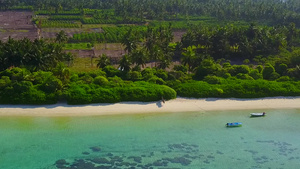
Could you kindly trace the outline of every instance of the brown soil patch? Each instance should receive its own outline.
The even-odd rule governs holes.
[[[53,38],[55,38],[57,33],[61,32],[59,31],[64,31],[67,35],[67,36],[71,38],[74,34],[78,34],[83,32],[87,32],[92,33],[92,32],[97,33],[99,33],[103,31],[102,29],[98,28],[84,28],[86,29],[78,28],[42,28],[41,32],[41,36],[44,38],[48,39]]]
[[[10,37],[16,39],[22,39],[26,37],[32,40],[38,38],[37,29],[31,20],[34,13],[30,12],[20,12],[10,11],[6,11],[4,12],[0,12],[0,40],[5,41]]]
[[[113,64],[118,63],[118,62],[120,59],[125,53],[125,51],[121,50],[120,50],[103,49],[99,50],[65,50],[66,52],[70,52],[76,56],[82,58],[92,57],[97,58],[103,54],[105,54],[109,57],[111,58]]]
[[[187,31],[174,31],[173,33],[174,37],[173,41],[176,42],[180,42],[182,37],[186,32]]]

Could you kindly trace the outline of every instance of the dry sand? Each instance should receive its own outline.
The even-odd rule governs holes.
[[[79,105],[68,105],[64,103],[57,104],[53,105],[33,106],[25,105],[0,105],[0,116],[84,116],[105,115],[128,114],[153,113],[187,112],[196,111],[203,112],[207,111],[230,110],[245,110],[249,109],[253,110],[257,109],[261,110],[268,109],[300,109],[300,97],[273,97],[271,98],[249,99],[225,99],[211,98],[201,99],[179,98],[172,100],[167,101],[164,103],[160,101],[147,103],[143,102],[124,102],[112,104],[101,104]]]

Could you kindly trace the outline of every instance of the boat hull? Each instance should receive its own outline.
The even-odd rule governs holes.
[[[251,113],[251,115],[250,113],[251,117],[260,117],[265,116],[265,113]]]
[[[226,126],[229,127],[241,127],[242,125],[242,123],[240,122],[236,122],[232,123],[227,123]]]

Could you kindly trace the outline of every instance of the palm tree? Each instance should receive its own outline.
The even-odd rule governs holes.
[[[124,55],[119,62],[119,67],[121,71],[128,72],[130,71],[131,62],[128,56],[129,55]]]
[[[182,52],[182,55],[185,56],[181,58],[181,61],[184,66],[188,65],[188,71],[192,71],[191,70],[193,63],[194,62],[196,57],[196,52],[195,54],[196,47],[194,46],[190,46],[186,48],[184,48],[185,50],[185,52]]]
[[[145,45],[145,47],[150,54],[151,56],[152,54],[154,45],[155,45],[157,40],[157,36],[154,30],[152,29],[154,28],[148,27],[147,26],[147,31],[145,35],[146,40]]]
[[[159,62],[157,67],[161,69],[164,69],[169,68],[170,64],[171,64],[171,60],[170,57],[164,56],[159,58]]]
[[[53,74],[59,78],[64,84],[69,80],[70,76],[71,72],[70,74],[70,69],[65,66],[61,61],[56,67],[56,68],[53,69]]]
[[[141,67],[144,68],[148,59],[147,55],[146,55],[144,50],[142,49],[144,48],[142,48],[138,50],[136,49],[132,52],[130,56],[133,64],[135,64],[139,66],[143,66]]]
[[[67,61],[68,65],[68,67],[70,67],[74,60],[74,57],[72,53],[69,52],[65,54],[64,57],[65,61]]]
[[[133,35],[132,30],[132,28],[130,28],[126,34],[125,34],[121,40],[121,42],[125,47],[125,49],[129,55],[134,49],[138,48],[137,47],[137,39],[135,35]]]
[[[98,60],[96,61],[98,62],[97,65],[98,68],[104,68],[106,66],[111,65],[111,60],[106,56],[108,55],[102,54]]]
[[[155,66],[156,68],[156,64],[159,58],[162,57],[163,57],[163,52],[161,48],[157,45],[154,45],[153,49],[152,50],[152,56],[150,53],[150,58],[155,62]]]
[[[64,43],[68,41],[68,37],[66,33],[62,30],[60,32],[56,34],[56,38],[55,41],[59,43]]]

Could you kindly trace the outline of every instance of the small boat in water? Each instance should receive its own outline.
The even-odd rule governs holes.
[[[252,113],[250,114],[252,118],[253,117],[258,117],[265,116],[266,113],[264,112],[262,113]]]
[[[240,122],[235,122],[231,123],[227,123],[226,126],[229,127],[238,127],[242,126],[242,123]]]

